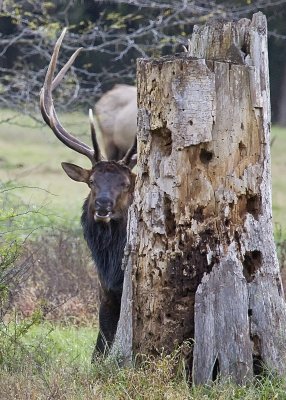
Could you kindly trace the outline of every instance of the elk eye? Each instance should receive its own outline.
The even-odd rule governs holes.
[[[90,178],[89,183],[91,186],[94,182],[94,180],[92,179],[91,180]]]
[[[122,185],[124,189],[128,190],[130,186],[130,184],[128,183],[123,183]]]

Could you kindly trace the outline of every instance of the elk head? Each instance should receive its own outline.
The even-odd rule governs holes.
[[[67,175],[72,179],[79,182],[85,182],[91,189],[89,197],[89,210],[93,215],[96,221],[108,222],[112,219],[118,219],[126,212],[132,200],[132,196],[134,185],[134,175],[131,171],[136,162],[135,159],[137,144],[136,137],[133,144],[121,161],[104,161],[96,138],[96,130],[92,110],[89,110],[90,127],[93,149],[73,136],[62,126],[55,112],[52,95],[53,90],[57,87],[81,50],[81,48],[77,49],[54,79],[54,74],[60,47],[66,31],[66,27],[56,43],[46,75],[44,85],[41,91],[40,98],[40,105],[43,118],[47,125],[51,128],[58,139],[71,149],[88,157],[92,165],[91,169],[85,169],[73,164],[63,162],[62,166]]]

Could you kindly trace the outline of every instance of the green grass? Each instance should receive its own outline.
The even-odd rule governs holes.
[[[90,359],[96,339],[97,334],[97,330],[95,327],[87,326],[78,327],[74,325],[62,325],[46,322],[39,325],[34,325],[29,329],[28,334],[23,337],[23,344],[27,346],[27,350],[31,349],[32,352],[40,350],[40,353],[44,354],[50,364],[60,363],[66,366],[75,363],[79,367],[85,368],[89,367]]]
[[[10,322],[6,324],[1,321],[0,329],[2,340],[1,344],[2,354],[7,355],[2,360],[2,368],[7,370],[20,372],[25,368],[25,360],[30,360],[30,365],[36,368],[44,368],[48,370],[56,364],[65,367],[74,363],[79,368],[84,369],[89,366],[91,356],[97,336],[97,328],[90,326],[81,326],[53,323],[47,321],[43,322],[35,314],[31,318],[27,318],[19,322]]]
[[[272,376],[267,376],[248,385],[238,386],[228,381],[218,382],[208,385],[191,388],[186,382],[185,371],[181,355],[179,350],[168,356],[162,356],[156,359],[148,358],[138,366],[131,368],[120,368],[112,359],[102,360],[98,359],[93,366],[90,362],[90,355],[94,346],[96,330],[91,327],[80,327],[56,325],[49,323],[43,323],[39,325],[34,325],[15,340],[15,325],[11,324],[6,333],[6,342],[11,342],[10,355],[14,357],[14,362],[8,365],[0,359],[0,400],[51,399],[82,400],[88,399],[105,400],[129,399],[140,400],[185,400],[202,400],[206,399],[221,400],[241,399],[246,400],[256,400],[286,399],[285,380]],[[2,352],[6,344],[1,343]]]

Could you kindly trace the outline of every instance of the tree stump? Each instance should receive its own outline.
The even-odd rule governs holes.
[[[134,353],[157,354],[163,351],[170,352],[187,340],[193,342],[187,360],[195,384],[205,383],[219,376],[230,376],[238,383],[243,383],[261,371],[264,364],[277,371],[285,372],[285,341],[286,321],[285,304],[272,230],[270,173],[270,115],[266,18],[259,12],[250,20],[195,27],[190,43],[189,52],[170,57],[138,60],[138,175],[134,202],[130,211],[129,234],[125,257],[126,273],[122,303],[122,311],[114,347],[127,361]]]

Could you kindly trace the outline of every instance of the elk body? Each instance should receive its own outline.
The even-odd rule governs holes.
[[[128,149],[133,143],[137,128],[137,90],[135,86],[123,84],[117,84],[110,90],[103,95],[95,105],[95,114],[102,134],[107,156],[108,158],[117,160],[123,157]]]
[[[91,169],[85,169],[70,163],[62,163],[63,169],[70,178],[79,182],[83,182],[89,186],[90,192],[84,203],[81,221],[85,238],[97,268],[100,285],[99,332],[93,358],[98,353],[104,354],[112,344],[116,330],[120,312],[121,299],[124,271],[120,268],[126,241],[127,211],[133,197],[134,177],[130,169],[135,165],[134,156],[136,152],[136,139],[121,161],[106,161],[102,159],[96,136],[95,127],[91,109],[89,114],[93,149],[67,132],[58,119],[53,105],[52,92],[61,81],[81,49],[77,50],[54,79],[54,75],[59,51],[66,30],[65,28],[55,46],[40,97],[41,112],[45,121],[55,134],[65,145],[89,158],[92,165]]]

